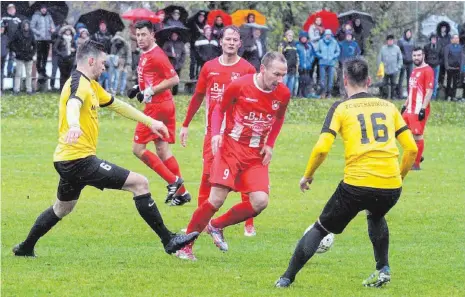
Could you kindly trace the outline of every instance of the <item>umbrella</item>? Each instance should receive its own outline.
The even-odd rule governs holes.
[[[432,32],[436,33],[436,29],[438,24],[443,21],[449,23],[451,29],[450,34],[458,34],[457,23],[456,23],[448,17],[446,16],[430,15],[430,16],[423,21],[422,20],[421,27],[421,32],[424,36],[428,36],[428,38]]]
[[[169,19],[171,15],[174,10],[179,10],[180,12],[180,21],[185,24],[187,22],[188,14],[188,13],[184,7],[175,5],[172,5],[168,6],[163,9],[165,13],[165,18],[164,22],[166,23],[167,19]]]
[[[223,23],[225,27],[226,26],[232,25],[232,20],[231,16],[224,11],[222,10],[213,10],[209,12],[207,20],[207,24],[211,26],[213,26],[215,21],[217,17],[221,17],[223,19]]]
[[[156,13],[148,9],[144,8],[138,8],[127,11],[123,15],[122,13],[122,18],[125,19],[134,21],[143,20],[147,20],[153,23],[159,23],[161,20]]]
[[[337,15],[333,12],[324,10],[320,10],[309,16],[306,21],[303,27],[304,31],[308,31],[310,27],[314,22],[317,17],[321,17],[322,21],[322,26],[326,29],[330,29],[333,33],[334,34],[336,33],[339,27],[339,21]]]
[[[102,20],[107,24],[107,29],[113,36],[117,31],[122,31],[125,27],[118,13],[112,12],[103,9],[99,9],[82,15],[78,19],[77,23],[81,23],[85,24],[88,30],[91,35],[95,33],[99,30],[99,25]]]
[[[172,34],[172,33],[176,33],[179,35],[179,39],[184,43],[188,42],[190,37],[189,33],[189,29],[185,27],[169,26],[168,26],[161,29],[155,33],[155,37],[158,44],[161,46],[168,40],[169,40]]]
[[[361,24],[363,28],[363,34],[365,37],[368,36],[375,23],[372,16],[370,14],[363,12],[352,10],[339,14],[338,17],[340,23],[343,24],[350,22],[352,22],[352,26],[353,28],[355,19],[359,18],[361,22]]]
[[[1,8],[2,14],[6,14],[7,12],[7,6],[10,4],[14,4],[16,9],[16,15],[28,16],[29,10],[29,2],[27,1],[1,1]]]
[[[205,19],[207,19],[209,12],[209,11],[205,9],[200,9],[202,10],[198,10],[195,14],[188,18],[187,22],[188,28],[189,26],[189,25],[196,22],[199,15],[202,11],[205,15]]]
[[[41,6],[44,5],[47,7],[47,10],[50,14],[51,15],[55,25],[61,25],[67,18],[69,10],[69,8],[65,1],[37,1],[29,7],[28,16],[31,17],[36,11],[40,10]]]
[[[266,17],[262,14],[256,10],[247,10],[243,9],[245,10],[238,10],[231,15],[233,25],[240,27],[242,25],[246,23],[247,23],[247,18],[249,14],[253,14],[255,17],[255,23],[262,25],[265,25],[266,21]]]

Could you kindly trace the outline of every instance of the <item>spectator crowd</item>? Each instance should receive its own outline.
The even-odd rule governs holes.
[[[115,94],[124,94],[129,82],[136,79],[137,65],[140,53],[136,40],[135,19],[130,23],[128,33],[119,31],[112,34],[105,19],[99,20],[97,32],[91,34],[86,24],[80,22],[73,26],[64,21],[56,25],[45,3],[29,19],[17,13],[15,4],[9,4],[1,20],[1,76],[2,90],[5,75],[13,80],[13,94],[19,94],[24,76],[26,94],[33,94],[32,72],[35,64],[38,81],[45,81],[49,90],[60,90],[75,67],[75,55],[79,46],[89,39],[102,43],[108,55],[106,70],[99,79],[99,83],[107,90]],[[342,65],[346,60],[366,54],[368,31],[364,28],[361,16],[354,14],[337,28],[326,27],[323,18],[317,15],[306,30],[284,32],[283,39],[277,46],[279,51],[283,53],[288,63],[288,72],[285,78],[285,83],[295,98],[315,98],[346,97],[342,75]],[[222,28],[228,25],[226,16],[219,14],[207,22],[208,11],[200,10],[187,19],[188,13],[180,6],[178,9],[160,10],[155,13],[160,21],[154,23],[158,44],[164,50],[180,77],[182,69],[188,69],[189,82],[194,84],[204,63],[221,55],[219,40]],[[464,56],[465,24],[459,28],[459,34],[451,34],[451,25],[446,22],[439,22],[436,32],[431,34],[424,48],[426,63],[432,67],[435,75],[434,98],[457,101],[457,88],[464,88],[465,61]],[[412,52],[417,43],[411,29],[406,29],[402,36],[386,35],[385,44],[379,48],[377,59],[378,82],[373,84],[384,98],[403,99],[408,92],[410,75],[413,69]],[[268,49],[267,36],[268,27],[256,22],[257,15],[249,13],[241,27],[242,45],[239,54],[259,70],[261,59]],[[51,52],[51,72],[47,73],[46,66]],[[167,38],[157,38],[163,32]],[[189,56],[189,66],[184,66]],[[175,86],[174,95],[179,90]],[[57,69],[60,74],[57,80]]]

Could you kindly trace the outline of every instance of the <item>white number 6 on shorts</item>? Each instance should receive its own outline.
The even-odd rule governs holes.
[[[112,167],[110,167],[112,166],[103,162],[100,164],[100,167],[104,169],[105,170],[110,171]]]

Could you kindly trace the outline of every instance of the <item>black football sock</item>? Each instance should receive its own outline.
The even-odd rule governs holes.
[[[61,220],[59,217],[57,217],[53,210],[53,206],[51,206],[42,213],[39,216],[36,220],[29,233],[26,239],[22,244],[23,247],[27,249],[33,249],[39,239],[44,235],[54,226]]]
[[[368,233],[371,241],[373,245],[375,261],[376,261],[376,269],[379,270],[385,266],[389,266],[388,260],[389,238],[389,232],[387,223],[385,217],[376,218],[371,215],[367,216],[368,229]]]
[[[164,224],[163,220],[159,211],[154,201],[151,197],[150,193],[145,194],[134,197],[135,204],[138,211],[141,216],[146,222],[156,233],[160,238],[163,244],[166,245],[170,240],[173,234],[173,233],[168,230]]]
[[[318,248],[321,241],[328,233],[320,226],[317,221],[312,228],[302,237],[298,244],[290,261],[288,268],[284,274],[283,277],[290,279],[292,283],[293,282],[297,274],[311,257],[312,257]]]

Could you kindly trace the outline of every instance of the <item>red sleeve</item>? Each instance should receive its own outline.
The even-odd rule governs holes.
[[[425,80],[425,89],[433,89],[434,87],[434,71],[432,69],[428,69],[428,71],[426,71]]]
[[[177,75],[177,74],[169,60],[167,56],[161,50],[161,54],[154,57],[156,62],[155,64],[156,70],[160,75],[166,79],[169,79]]]
[[[224,117],[224,113],[234,104],[236,96],[238,95],[240,88],[238,83],[232,82],[226,89],[223,95],[222,99],[221,104],[216,104],[212,114],[211,122],[212,128],[212,135],[215,136],[220,134],[222,124]]]
[[[280,108],[276,116],[276,120],[273,124],[271,128],[271,130],[268,136],[266,144],[267,145],[273,148],[276,140],[280,132],[283,125],[288,104],[290,98],[290,94],[291,93],[287,92],[286,104],[280,106]]]
[[[208,67],[209,69],[208,64],[207,64],[202,67],[200,72],[198,81],[197,82],[195,92],[197,93],[206,94],[207,84],[207,78],[209,71]]]
[[[189,104],[187,112],[186,117],[183,123],[183,127],[188,127],[193,118],[203,102],[204,94],[199,93],[195,92]]]

